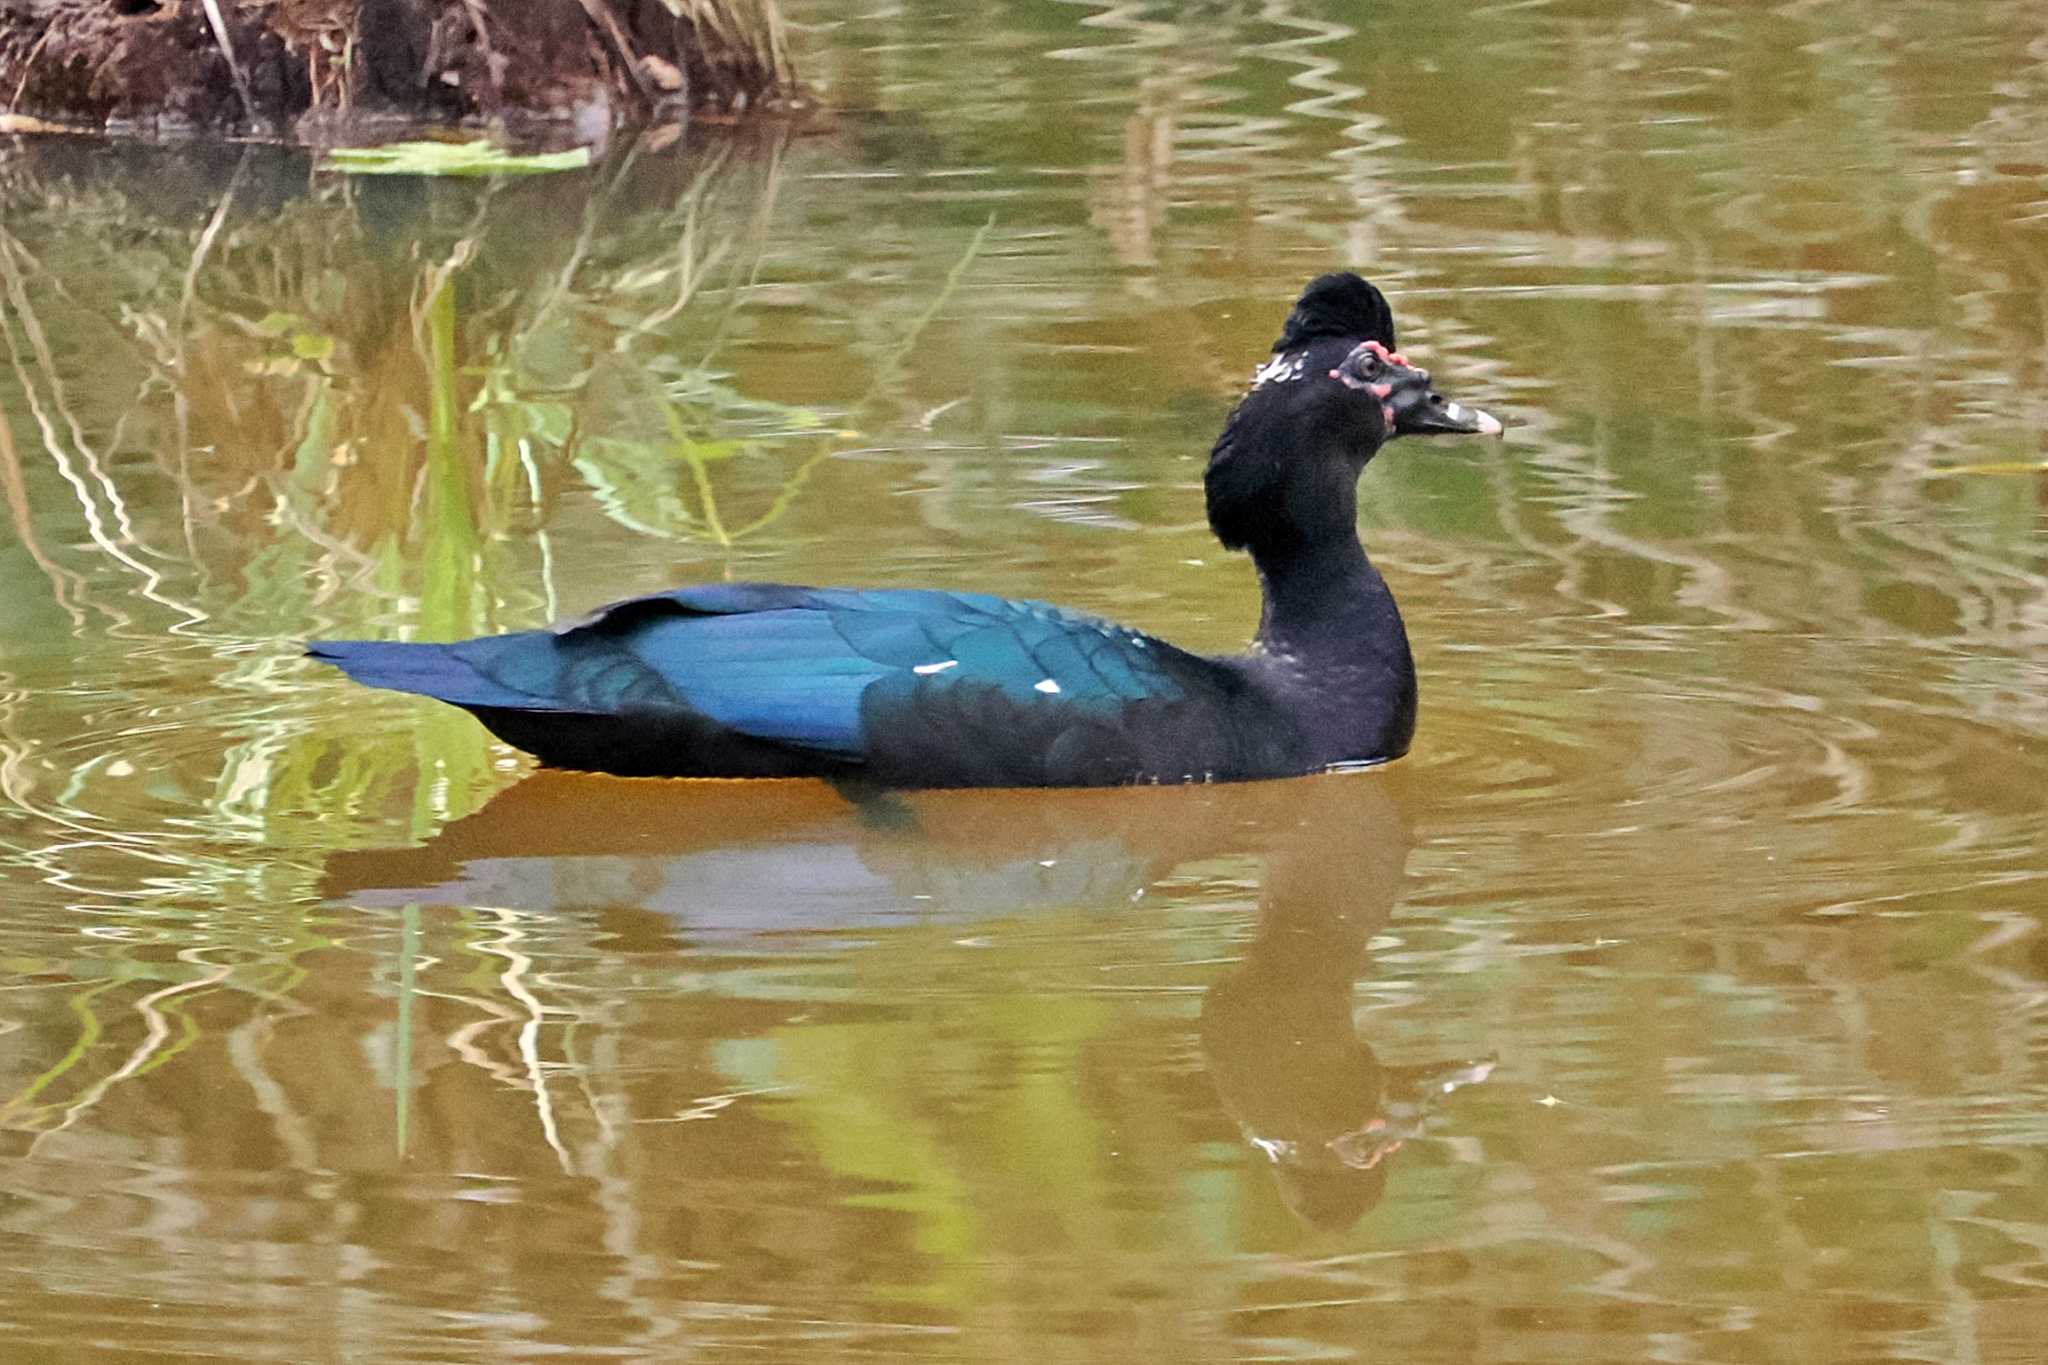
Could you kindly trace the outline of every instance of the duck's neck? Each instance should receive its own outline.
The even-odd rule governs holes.
[[[1309,766],[1398,756],[1407,750],[1416,722],[1417,684],[1405,629],[1392,594],[1353,533],[1282,549],[1254,548],[1253,553],[1265,593],[1259,632],[1246,664],[1261,683],[1287,699],[1286,709],[1298,718],[1307,741]]]
[[[1263,608],[1256,641],[1266,653],[1289,655],[1320,667],[1376,661],[1405,671],[1411,668],[1405,631],[1391,591],[1368,559],[1356,535],[1348,533],[1311,542],[1252,548],[1252,556],[1263,587]]]

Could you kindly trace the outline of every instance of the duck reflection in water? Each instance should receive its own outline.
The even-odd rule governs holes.
[[[1395,789],[1402,775],[1391,772],[1332,775],[1326,793],[1296,801],[1270,825],[1254,933],[1242,959],[1205,993],[1201,1022],[1203,1052],[1221,1099],[1250,1145],[1268,1157],[1287,1206],[1306,1223],[1332,1230],[1348,1226],[1376,1206],[1384,1192],[1390,1157],[1408,1140],[1419,1135],[1436,1102],[1462,1086],[1487,1079],[1493,1058],[1385,1066],[1354,1027],[1354,986],[1370,969],[1370,942],[1389,919],[1399,894],[1409,846],[1408,825]],[[1300,790],[1314,780],[1270,786]]]
[[[1384,1066],[1353,1025],[1353,985],[1369,968],[1369,943],[1392,915],[1411,842],[1400,768],[1228,786],[1124,790],[930,792],[850,801],[820,782],[749,782],[742,796],[730,783],[616,779],[541,770],[417,848],[358,850],[331,855],[321,887],[328,898],[371,909],[423,904],[484,905],[522,911],[659,917],[660,934],[766,950],[788,934],[815,951],[822,935],[854,938],[911,922],[969,922],[1035,911],[1126,905],[1190,860],[1246,855],[1262,862],[1257,920],[1243,958],[1205,992],[1200,1027],[1202,1052],[1226,1111],[1274,1172],[1287,1205],[1307,1224],[1344,1228],[1379,1203],[1393,1152],[1423,1130],[1437,1100],[1491,1072],[1491,1059]]]

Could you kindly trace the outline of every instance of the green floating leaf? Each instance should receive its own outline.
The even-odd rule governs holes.
[[[324,361],[331,358],[335,348],[335,341],[332,336],[305,332],[295,333],[292,339],[293,354],[303,360]]]
[[[482,139],[464,143],[425,141],[400,142],[374,147],[336,149],[328,153],[323,168],[351,174],[380,174],[446,176],[475,176],[499,174],[534,174],[582,168],[591,162],[588,146],[555,153],[514,154]]]
[[[701,441],[684,438],[675,442],[674,451],[681,458],[693,462],[704,463],[727,458],[740,453],[745,449],[745,443],[738,440],[721,440]]]

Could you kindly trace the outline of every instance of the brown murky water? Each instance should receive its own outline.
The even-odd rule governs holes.
[[[505,183],[341,180],[286,154],[18,142],[0,147],[0,867],[0,1354],[11,1360],[501,1361],[506,1359],[2043,1361],[2048,1349],[2048,10],[2004,4],[1355,7],[912,4],[854,18],[806,3],[808,66],[851,113],[820,134],[698,131],[573,174]],[[458,713],[356,689],[296,654],[312,635],[450,636],[523,625],[668,583],[730,576],[975,588],[1051,598],[1214,649],[1241,642],[1257,611],[1250,575],[1202,527],[1198,473],[1213,431],[1303,279],[1351,264],[1390,288],[1412,351],[1462,397],[1513,417],[1511,441],[1392,450],[1365,478],[1367,541],[1404,603],[1424,677],[1415,753],[1381,772],[1201,791],[932,795],[858,812],[818,786],[638,783],[533,773]]]

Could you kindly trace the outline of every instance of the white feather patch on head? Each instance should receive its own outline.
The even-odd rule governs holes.
[[[1268,383],[1283,383],[1295,381],[1302,377],[1307,354],[1300,352],[1276,356],[1256,371],[1251,380],[1251,388],[1256,389]]]

